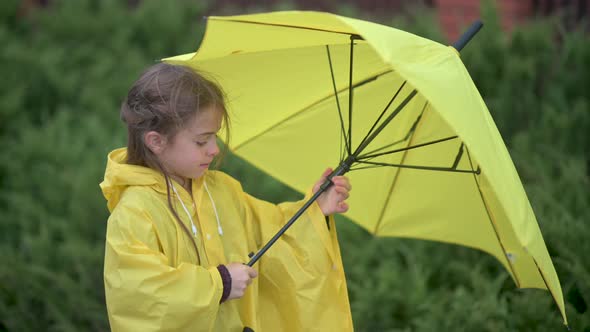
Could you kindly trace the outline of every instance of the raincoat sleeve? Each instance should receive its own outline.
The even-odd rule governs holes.
[[[182,263],[175,267],[170,267],[168,258],[161,252],[157,231],[151,214],[138,207],[121,202],[109,219],[106,240],[104,273],[106,302],[112,331],[166,331],[175,330],[208,331],[212,329],[218,311],[223,289],[222,281],[216,267],[208,269],[188,263]]]
[[[325,218],[318,204],[314,203],[308,209],[280,238],[262,257],[257,264],[259,269],[259,314],[261,331],[352,331],[352,322],[345,278],[333,217]],[[260,248],[292,217],[311,195],[309,192],[304,200],[297,202],[289,202],[276,205],[242,193],[247,232],[254,238],[256,247]]]

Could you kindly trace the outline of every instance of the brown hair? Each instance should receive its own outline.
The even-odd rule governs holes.
[[[199,113],[202,108],[214,107],[222,113],[223,125],[226,134],[225,143],[229,142],[229,117],[225,105],[225,95],[219,85],[189,67],[164,63],[159,63],[148,68],[132,86],[121,107],[121,118],[128,128],[127,163],[151,168],[161,172],[164,176],[167,188],[168,205],[178,223],[191,240],[200,263],[200,256],[194,239],[186,226],[182,222],[171,201],[170,187],[171,183],[170,177],[157,158],[147,146],[144,141],[144,134],[150,131],[155,131],[172,141],[176,135],[192,117]]]

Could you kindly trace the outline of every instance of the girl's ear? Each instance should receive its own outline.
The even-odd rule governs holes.
[[[166,138],[162,135],[159,133],[155,131],[149,131],[144,134],[144,141],[146,146],[156,155],[157,155],[161,154],[164,149],[166,145]]]

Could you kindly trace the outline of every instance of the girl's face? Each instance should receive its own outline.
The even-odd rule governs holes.
[[[217,134],[221,127],[222,117],[221,111],[214,107],[205,107],[188,121],[183,129],[182,129],[173,137],[165,141],[162,151],[158,156],[165,169],[169,172],[170,176],[184,185],[184,179],[195,179],[204,174],[219,151],[217,144]]]

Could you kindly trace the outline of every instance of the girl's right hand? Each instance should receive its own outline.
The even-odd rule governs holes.
[[[231,263],[226,266],[231,276],[231,290],[227,300],[233,299],[240,298],[244,295],[247,286],[251,284],[253,279],[257,277],[258,273],[255,269],[249,266],[242,263]]]

